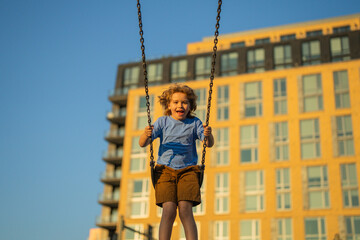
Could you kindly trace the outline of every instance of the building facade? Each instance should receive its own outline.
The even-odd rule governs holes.
[[[360,166],[360,14],[346,16],[224,35],[220,35],[210,117],[215,139],[215,147],[207,149],[205,179],[202,188],[202,204],[194,209],[200,239],[278,240],[333,239],[337,235],[342,239],[352,240],[360,239],[359,173]],[[102,240],[121,237],[125,239],[146,239],[139,234],[127,230],[121,231],[121,216],[127,225],[144,233],[150,223],[154,228],[154,237],[156,238],[162,210],[155,205],[154,192],[150,178],[148,149],[139,147],[138,140],[147,124],[147,115],[141,62],[119,64],[115,88],[108,98],[112,103],[112,110],[107,116],[111,126],[105,138],[108,142],[108,148],[103,158],[107,166],[100,180],[104,183],[104,190],[97,201],[104,207],[95,224],[102,229]],[[156,97],[172,83],[184,82],[195,90],[198,96],[197,116],[204,121],[206,109],[213,39],[209,37],[199,42],[188,44],[187,55],[151,60],[147,63],[152,121],[164,114]],[[173,239],[185,239],[181,223],[177,217],[173,230]],[[156,157],[158,144],[155,140],[154,147]],[[201,157],[201,143],[197,151]]]

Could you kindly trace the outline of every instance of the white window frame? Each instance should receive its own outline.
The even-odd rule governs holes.
[[[359,208],[359,195],[358,184],[357,173],[356,164],[354,163],[351,163],[347,164],[340,164],[341,179],[343,203],[344,208]],[[357,206],[353,201],[353,197],[357,195]],[[348,204],[346,204],[346,199],[348,199]]]
[[[330,39],[330,51],[332,59],[332,61],[342,61],[349,60],[351,59],[350,54],[350,46],[349,37],[347,36],[342,36],[340,37],[335,37]]]
[[[360,234],[356,234],[356,232],[355,219],[358,222],[360,222],[360,216],[348,216],[344,217],[346,229],[345,233],[346,233],[345,239],[349,240],[349,239],[353,240],[357,240],[360,239]],[[348,222],[350,223],[351,227],[351,229],[348,228]],[[348,234],[349,233],[351,234]]]
[[[336,116],[336,150],[337,156],[352,156],[355,154],[354,141],[352,124],[352,120],[351,115],[344,115],[340,116]],[[343,147],[343,153],[339,150]]]
[[[240,227],[240,240],[261,240],[261,223],[259,219],[249,219],[247,220],[242,220],[241,219],[239,229]],[[243,235],[242,231],[246,226],[243,224],[250,225],[251,230],[250,228],[251,235]]]
[[[274,79],[273,82],[273,89],[274,107],[274,114],[277,115],[287,114],[287,83],[286,78],[281,78],[277,79]],[[285,91],[286,92],[282,91],[282,83],[286,84],[285,85]],[[283,109],[284,107],[284,111]]]
[[[230,145],[229,140],[230,136],[230,132],[228,127],[224,128],[217,128],[215,131],[215,138],[216,138],[215,142],[218,142],[216,143],[214,151],[215,151],[214,158],[214,165],[217,166],[228,166],[230,163]]]
[[[210,77],[211,71],[212,57],[210,56],[200,56],[202,57],[197,57],[195,60],[195,80],[205,79]]]
[[[304,120],[300,120],[300,130],[301,158],[303,159],[307,159],[320,158],[321,156],[320,135],[320,129],[319,120],[317,119],[302,119]],[[303,125],[301,124],[306,124],[306,122],[310,122],[311,120],[312,124],[313,130],[309,135],[305,135],[305,129],[303,129]],[[314,155],[312,156],[304,156],[304,147],[309,145],[313,147],[312,148]]]
[[[199,119],[203,122],[205,122],[206,118],[207,108],[207,100],[208,102],[207,95],[208,95],[207,90],[206,88],[201,88],[197,89],[194,89],[195,94],[198,96],[197,102],[197,107],[195,113]]]
[[[258,144],[258,138],[259,140],[258,131],[258,126],[256,125],[245,125],[240,127],[240,160],[241,164],[244,164],[257,163],[259,159]],[[246,162],[244,162],[241,156],[242,152],[242,151],[246,151],[248,150],[252,151],[251,152],[251,157],[250,161]],[[246,128],[250,128],[250,134],[251,134],[250,138],[246,139],[242,139],[242,132],[246,131]]]
[[[229,110],[230,100],[230,90],[228,85],[222,85],[224,86],[219,86],[217,90],[217,119],[218,121],[222,121],[229,120],[229,116],[230,112]]]
[[[152,63],[148,65],[148,76],[147,74],[149,85],[153,85],[160,84],[162,80],[163,76],[163,63]]]
[[[137,104],[135,110],[136,121],[135,122],[135,129],[143,129],[148,125],[147,118],[147,111],[146,100],[145,96],[138,96],[135,102]],[[150,111],[150,115],[151,119],[154,119],[154,95],[149,95]],[[142,124],[142,123],[141,119],[145,119],[145,124]],[[145,103],[145,107],[141,105]]]
[[[238,53],[236,52],[229,52],[231,53],[226,53],[221,55],[221,60],[220,68],[221,76],[232,76],[237,74],[238,64]],[[233,66],[233,61],[234,63],[235,66]]]
[[[256,82],[250,82],[244,83],[244,93],[243,91],[244,99],[244,117],[248,118],[249,117],[258,117],[262,116],[262,84],[261,80]],[[255,108],[255,114],[253,115],[247,115],[247,111],[246,110],[251,107],[251,108]],[[255,91],[255,95],[249,95],[250,91],[247,90],[252,87]]]
[[[265,49],[263,48],[255,48],[257,49],[252,49],[247,51],[247,72],[251,73],[256,72],[254,73],[260,72],[264,72],[265,70]]]
[[[308,203],[309,209],[326,209],[330,208],[330,203],[329,182],[329,178],[327,166],[310,166],[308,167],[307,168],[307,185]],[[311,170],[319,171],[318,172],[318,176],[320,180],[316,185],[309,182],[310,178],[309,174]],[[320,194],[321,200],[321,206],[311,206],[311,195],[313,194]]]
[[[132,143],[130,160],[130,164],[129,168],[130,173],[137,173],[146,171],[146,165],[147,155],[146,148],[141,148],[138,143],[139,141],[140,136],[136,136],[132,138]],[[132,169],[132,168],[134,161],[138,161],[139,163],[139,168],[137,169]]]
[[[280,45],[276,46],[273,48],[274,60],[274,68],[277,69],[281,69],[288,68],[292,67],[292,60],[291,45],[289,44],[285,44],[287,45]]]
[[[215,221],[214,224],[214,240],[229,240],[230,238],[230,222],[228,221]]]
[[[303,91],[302,94],[303,99],[302,100],[303,112],[311,112],[323,110],[323,99],[321,74],[309,74],[311,75],[306,75],[302,76],[302,86],[301,86]],[[313,82],[317,85],[313,88],[309,88]]]
[[[264,175],[263,170],[257,170],[253,171],[245,171],[244,175],[245,179],[244,199],[245,203],[244,211],[247,212],[256,212],[263,211],[265,210],[264,193],[265,192],[264,187]],[[247,201],[248,201],[247,197],[256,197],[256,209],[252,210],[248,210],[247,207]],[[249,173],[255,173],[256,175],[256,181],[255,185],[251,185],[249,186],[246,179],[247,179],[247,174],[251,174]]]
[[[130,231],[132,230],[125,229],[124,238],[124,240],[142,240],[144,239],[143,235],[140,234],[136,232]],[[129,227],[136,230],[140,232],[144,232],[144,226],[141,224],[130,224]]]
[[[326,225],[326,219],[323,217],[313,217],[309,218],[305,218],[304,220],[305,234],[305,240],[311,240],[315,239],[322,240],[327,240]],[[306,231],[306,221],[314,221],[312,220],[316,220],[317,227],[318,233],[316,234],[307,234]],[[322,232],[322,229],[324,229],[324,232]]]
[[[276,172],[276,209],[282,211],[291,210],[292,206],[291,193],[291,178],[290,169],[288,168],[280,168],[275,170]],[[287,207],[285,204],[287,195],[288,197],[290,206]],[[286,177],[287,174],[288,182],[285,181]]]
[[[132,185],[130,201],[130,217],[134,219],[140,218],[144,218],[148,217],[149,213],[149,180],[148,178],[144,178],[142,179],[135,179],[132,181]],[[136,204],[139,203],[140,205],[140,214],[138,215],[133,215],[132,212],[134,205],[132,204]],[[135,184],[138,181],[142,182],[142,190],[139,192],[134,192]]]
[[[185,59],[179,59],[181,60],[176,60],[172,62],[171,63],[171,71],[170,78],[171,82],[175,83],[176,82],[182,82],[186,81],[188,68],[188,61]]]
[[[334,88],[335,102],[335,106],[337,109],[346,108],[350,108],[351,104],[350,102],[350,98],[349,94],[350,94],[349,90],[348,73],[345,69],[344,71],[337,71],[333,72]]]
[[[227,173],[219,173],[215,175],[215,202],[214,206],[215,208],[214,210],[215,214],[225,214],[230,212],[230,197],[229,199],[230,193],[230,174],[226,172]],[[226,208],[227,205],[227,210]]]
[[[276,235],[274,239],[279,240],[292,240],[293,238],[293,233],[292,219],[290,218],[277,218],[279,219],[275,219],[276,225]],[[288,230],[287,226],[289,226],[289,230],[290,232],[286,231]]]
[[[289,159],[289,139],[288,122],[275,122],[274,125],[274,160],[277,161],[288,161]]]

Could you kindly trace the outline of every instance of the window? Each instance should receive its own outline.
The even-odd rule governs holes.
[[[241,159],[240,158],[241,163],[254,163],[258,162],[258,132],[257,125],[249,125],[247,126],[241,126],[240,129],[240,151],[241,151],[240,155]]]
[[[347,71],[337,71],[333,73],[334,81],[335,100],[335,104],[337,109],[342,108],[349,108],[350,106],[349,86],[348,81],[348,76]]]
[[[163,64],[161,63],[152,63],[154,64],[149,64],[148,69],[148,77],[149,85],[156,85],[161,83],[163,76]]]
[[[245,43],[246,42],[243,41],[239,42],[231,43],[230,49],[231,48],[245,47]]]
[[[196,116],[203,122],[205,122],[206,118],[207,108],[207,90],[206,88],[202,88],[200,89],[194,89],[194,91],[197,97],[197,108],[195,112]]]
[[[325,218],[323,217],[319,217],[317,218],[305,218],[305,240],[327,240],[326,231]]]
[[[291,209],[291,205],[290,184],[290,173],[289,168],[283,168],[279,169],[276,169],[276,200],[277,198],[276,208],[279,210],[287,210]]]
[[[310,166],[312,167],[307,167],[307,183],[308,199],[309,209],[320,209],[329,208],[330,203],[329,202],[329,186],[328,181],[327,166]]]
[[[185,230],[184,229],[183,224],[180,224],[180,235],[178,240],[186,240]],[[198,239],[201,239],[200,232],[201,234],[200,227],[200,223],[196,222],[195,222],[198,233]],[[156,236],[158,235],[153,235]],[[157,238],[152,238],[155,239]]]
[[[138,66],[134,66],[136,67],[131,67],[125,68],[123,78],[123,93],[126,94],[127,94],[128,90],[137,87],[139,79],[139,72],[140,70]]]
[[[229,119],[229,86],[225,85],[227,86],[220,86],[218,87],[217,106],[217,119],[218,121],[227,120]]]
[[[303,99],[303,111],[305,112],[318,111],[323,109],[322,88],[321,79],[321,75],[319,74],[315,74],[311,75],[307,75],[303,76],[302,80],[302,84],[303,92],[302,91]]]
[[[284,35],[280,36],[280,40],[281,42],[286,41],[292,40],[296,39],[296,35],[294,34],[290,34],[288,35]]]
[[[132,144],[130,162],[130,172],[132,173],[145,171],[146,167],[146,158],[147,160],[146,148],[144,148],[140,147],[138,143],[140,137],[138,136],[132,138]]]
[[[171,64],[171,76],[170,78],[171,82],[183,82],[186,80],[187,74],[187,60],[184,59],[182,60],[173,61]]]
[[[356,166],[355,162],[350,164],[342,164],[341,167],[341,180],[342,188],[343,202],[343,206],[348,208],[355,207],[359,207],[359,197],[358,186],[357,173]]]
[[[248,212],[263,211],[264,209],[264,190],[263,171],[261,170],[258,170],[254,171],[246,171],[245,174],[245,211]]]
[[[274,139],[275,161],[285,161],[289,160],[289,146],[288,127],[288,123],[286,122],[278,122],[274,124],[274,133],[275,131]]]
[[[349,40],[347,36],[344,36],[342,37],[331,38],[330,41],[330,47],[332,60],[333,62],[340,61],[350,60],[350,49]]]
[[[346,240],[358,240],[360,237],[360,231],[359,233],[360,225],[360,216],[347,216],[345,217],[346,229]]]
[[[292,61],[291,46],[289,45],[282,45],[280,46],[275,46],[274,49],[274,68],[277,69],[281,69],[288,68],[292,67]]]
[[[227,213],[230,211],[229,200],[229,174],[227,173],[220,173],[215,175],[215,213],[218,214],[222,214]]]
[[[287,114],[287,87],[286,80],[285,78],[281,78],[279,79],[274,79],[273,85],[274,109],[274,114],[277,115],[283,114]]]
[[[144,218],[148,216],[149,212],[149,179],[147,178],[145,179],[136,179],[132,182],[131,195],[131,200],[130,198],[131,203],[130,207],[131,215],[132,218]]]
[[[336,119],[336,150],[335,155],[338,156],[350,156],[354,155],[354,144],[353,139],[352,122],[351,117],[350,115],[346,115],[344,116],[337,116]]]
[[[262,114],[262,83],[260,82],[250,82],[244,84],[244,91],[243,95],[245,96],[244,102],[245,110],[245,117],[254,117],[261,116]]]
[[[257,220],[244,220],[240,221],[240,240],[259,240],[261,239],[260,232],[261,232],[260,225],[260,221],[256,219]]]
[[[215,148],[215,165],[218,166],[224,166],[229,165],[229,153],[230,149],[229,140],[229,128],[218,128],[217,130],[216,128],[216,133],[215,135],[217,144]]]
[[[205,214],[206,204],[206,184],[207,180],[206,173],[204,176],[203,183],[200,189],[201,197],[201,204],[198,205],[192,208],[194,216],[204,215]]]
[[[265,71],[265,50],[262,48],[258,48],[260,49],[248,50],[247,55],[247,72],[251,73],[252,72],[261,72]]]
[[[142,240],[144,239],[142,235],[136,232],[130,231],[132,230],[125,229],[125,240]],[[139,232],[144,232],[144,229],[143,225],[139,224],[130,224],[129,227],[138,231]]]
[[[268,43],[270,43],[270,38],[264,38],[260,39],[256,39],[255,41],[255,45],[260,45]]]
[[[310,31],[306,32],[306,37],[310,37],[321,36],[322,34],[322,30],[317,30],[313,31]]]
[[[333,32],[334,34],[337,33],[349,32],[350,31],[350,27],[349,25],[345,25],[347,26],[335,27],[333,28]]]
[[[232,52],[230,53],[222,54],[221,57],[221,76],[232,76],[237,74],[238,62],[238,53],[236,52]]]
[[[147,108],[146,104],[146,100],[145,96],[141,96],[143,97],[138,97],[138,106],[137,111],[135,114],[137,115],[136,120],[137,118],[136,125],[136,129],[144,129],[148,124]],[[153,118],[153,116],[154,96],[152,95],[149,96],[150,110],[150,116],[152,120]]]
[[[209,78],[211,73],[211,68],[212,60],[211,56],[203,56],[205,57],[200,57],[196,58],[195,63],[195,78],[196,80],[201,79]]]
[[[281,219],[276,219],[276,238],[273,239],[280,240],[291,240],[293,239],[292,234],[292,219],[290,218],[279,218]]]
[[[230,226],[229,221],[215,221],[214,224],[214,233],[215,237],[214,240],[229,240],[230,238]]]
[[[315,40],[313,41],[311,41],[302,43],[302,57],[303,65],[313,65],[321,63],[320,42],[321,41]]]
[[[319,123],[318,119],[309,119],[305,120],[301,120],[300,123],[300,127],[301,149],[301,155],[302,159],[304,159],[319,158],[321,154],[320,149],[320,138]]]

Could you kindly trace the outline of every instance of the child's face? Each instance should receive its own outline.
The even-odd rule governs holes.
[[[190,104],[186,94],[181,92],[177,92],[173,94],[170,102],[168,107],[171,111],[171,115],[174,119],[179,120],[185,120],[190,110]]]

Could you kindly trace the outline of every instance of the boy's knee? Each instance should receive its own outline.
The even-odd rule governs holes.
[[[184,217],[191,216],[193,215],[192,208],[193,205],[192,202],[186,201],[180,201],[179,204],[179,214],[180,218]]]
[[[166,219],[170,220],[174,219],[175,220],[177,212],[176,213],[177,205],[175,203],[169,202],[168,203],[164,203],[163,205],[163,209],[162,218],[166,218]]]

